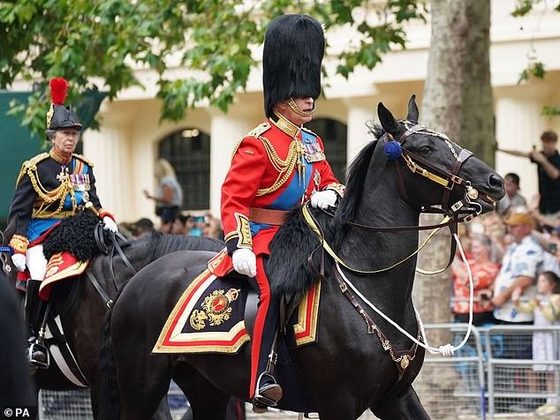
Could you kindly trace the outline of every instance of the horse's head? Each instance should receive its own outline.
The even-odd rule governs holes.
[[[385,133],[380,139],[384,144],[385,155],[398,166],[399,187],[401,195],[411,206],[425,208],[439,204],[446,213],[462,217],[469,215],[477,215],[492,210],[495,202],[504,196],[504,180],[494,170],[467,150],[452,141],[445,135],[418,124],[418,109],[414,95],[409,99],[407,120],[396,120],[391,113],[381,102],[378,106],[378,116]],[[407,164],[401,166],[399,160]]]

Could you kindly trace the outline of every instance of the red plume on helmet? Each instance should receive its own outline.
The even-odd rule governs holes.
[[[68,83],[63,77],[57,77],[59,78],[54,78],[50,80],[49,84],[51,92],[52,103],[56,105],[64,105],[67,96],[68,90]]]
[[[68,81],[61,77],[50,79],[49,86],[50,86],[52,103],[47,114],[47,130],[53,130],[65,128],[72,128],[80,130],[82,129],[82,125],[73,111],[69,106],[64,106],[68,91]]]

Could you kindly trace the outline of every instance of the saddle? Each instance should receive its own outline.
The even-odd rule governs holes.
[[[208,267],[193,280],[181,295],[165,324],[151,353],[188,353],[212,353],[236,355],[250,339],[255,319],[258,299],[257,294],[251,287],[246,278],[242,279],[231,269],[231,260],[225,249],[208,262]],[[285,391],[283,402],[290,401],[290,407],[299,407],[302,412],[310,411],[309,399],[298,379],[290,358],[289,349],[315,343],[317,339],[317,324],[321,287],[321,283],[314,283],[301,300],[297,309],[289,319],[283,332],[278,335],[277,346],[278,359],[276,366],[275,375]]]

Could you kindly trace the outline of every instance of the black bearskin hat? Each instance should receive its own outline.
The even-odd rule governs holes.
[[[60,77],[51,79],[49,83],[51,91],[52,102],[47,115],[47,130],[53,130],[65,128],[72,128],[80,130],[82,129],[82,125],[71,108],[64,105],[68,89],[68,83],[64,78]]]
[[[266,117],[272,117],[274,106],[279,102],[294,98],[318,98],[321,92],[321,65],[325,48],[325,41],[322,27],[318,21],[307,15],[288,14],[279,17],[272,21],[266,31],[264,43],[263,58],[263,86]]]

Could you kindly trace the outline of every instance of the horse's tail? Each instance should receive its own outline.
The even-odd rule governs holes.
[[[98,399],[96,406],[97,418],[101,420],[119,420],[120,416],[120,398],[117,377],[116,361],[114,353],[110,334],[111,328],[112,310],[108,311],[102,333],[102,338],[99,365],[99,386]]]

